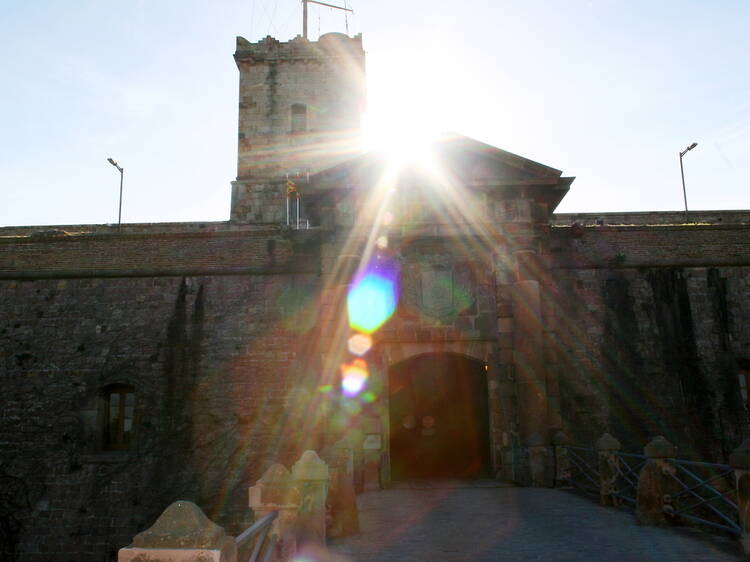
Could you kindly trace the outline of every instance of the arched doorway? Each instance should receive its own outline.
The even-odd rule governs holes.
[[[488,403],[486,373],[483,363],[461,355],[441,353],[431,353],[407,359],[389,369],[389,403],[391,476],[393,480],[436,478],[475,478],[490,475]]]

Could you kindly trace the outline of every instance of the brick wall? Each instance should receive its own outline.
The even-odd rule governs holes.
[[[576,223],[583,225],[596,225],[598,221],[606,225],[679,225],[687,223],[698,224],[750,224],[750,210],[701,210],[699,211],[690,211],[686,214],[682,211],[655,211],[631,212],[581,213],[557,213],[553,215],[551,223],[557,225],[569,225]]]
[[[748,265],[750,261],[750,225],[688,225],[684,226],[627,226],[551,227],[549,247],[555,267],[572,268],[643,267],[678,266],[683,267],[713,265]]]
[[[283,232],[277,228],[270,230],[250,230],[215,232],[153,233],[88,233],[73,235],[58,235],[7,237],[0,238],[0,278],[22,278],[100,276],[189,275],[284,271],[316,271],[319,266],[316,254],[316,231]]]

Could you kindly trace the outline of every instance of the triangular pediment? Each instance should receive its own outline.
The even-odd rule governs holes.
[[[573,178],[563,178],[560,170],[462,135],[447,134],[429,145],[429,151],[442,172],[448,174],[466,187],[494,191],[500,196],[533,198],[544,202],[551,213],[567,191]],[[314,193],[343,189],[365,189],[376,184],[388,168],[390,155],[384,151],[374,151],[359,155],[310,177],[310,188]],[[410,167],[405,163],[404,175],[419,173],[417,163]]]

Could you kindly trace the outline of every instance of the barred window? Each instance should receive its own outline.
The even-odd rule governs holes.
[[[105,387],[103,395],[104,402],[103,415],[103,449],[108,450],[128,450],[133,440],[134,426],[134,418],[136,397],[134,388],[128,385],[118,384]]]

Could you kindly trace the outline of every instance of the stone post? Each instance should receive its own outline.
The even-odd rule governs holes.
[[[314,451],[309,450],[304,452],[291,471],[292,479],[300,493],[300,505],[295,528],[297,549],[317,549],[325,545],[326,533],[326,503],[329,485],[329,468]]]
[[[555,473],[554,486],[564,486],[569,484],[571,473],[570,461],[567,446],[569,443],[569,437],[562,431],[557,431],[552,440],[554,448],[555,466]]]
[[[136,562],[146,560],[157,560],[161,562],[237,562],[237,548],[234,538],[226,535],[223,528],[210,521],[198,506],[188,501],[177,501],[170,505],[150,528],[136,535],[133,540],[133,544],[118,551],[118,562]]]
[[[535,273],[536,253],[530,249],[516,252],[517,268],[516,281],[511,288],[513,320],[513,352],[519,407],[519,428],[523,445],[528,448],[532,486],[543,486],[547,484],[545,475],[548,438],[547,405],[544,365],[543,334],[540,286],[538,281],[531,278]]]
[[[730,464],[734,470],[737,493],[737,499],[741,532],[740,540],[745,556],[750,558],[750,439],[746,439],[738,448],[734,450],[730,457]]]
[[[354,487],[353,462],[353,453],[351,443],[345,437],[334,444],[329,453],[330,489],[328,495],[328,502],[330,509],[330,522],[328,528],[328,536],[333,537],[348,536],[359,532],[358,511]]]
[[[636,515],[639,523],[643,525],[666,525],[669,521],[664,509],[671,500],[671,495],[675,489],[674,481],[669,474],[674,474],[675,470],[665,459],[676,457],[676,447],[662,436],[658,436],[645,446],[644,451],[647,461],[641,470],[638,481]]]
[[[363,486],[363,491],[376,491],[381,489],[381,479],[380,475],[383,446],[383,428],[380,419],[376,417],[369,417],[365,419],[364,430],[364,438],[362,444],[362,450],[364,463]]]
[[[282,560],[292,559],[296,551],[295,525],[301,501],[300,492],[296,487],[288,470],[282,464],[273,464],[257,482],[255,486],[249,488],[249,505],[253,510],[256,521],[274,511],[278,511],[278,516],[273,523],[270,533],[278,538],[277,549]]]
[[[612,495],[615,488],[619,472],[619,458],[616,453],[620,450],[621,446],[620,442],[608,433],[605,433],[597,440],[596,445],[598,460],[600,496],[600,503],[603,505],[618,505],[618,499]]]

